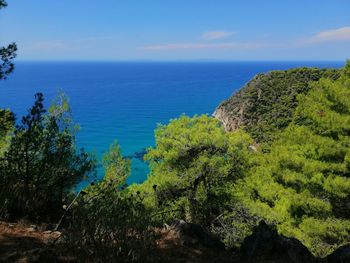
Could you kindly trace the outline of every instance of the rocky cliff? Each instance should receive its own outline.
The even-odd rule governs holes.
[[[258,142],[269,141],[276,131],[284,129],[292,119],[292,115],[298,103],[297,98],[298,94],[303,94],[309,91],[312,86],[310,83],[324,77],[325,78],[338,79],[341,70],[333,69],[303,68],[275,71],[271,71],[267,73],[257,75],[242,88],[227,100],[221,103],[212,115],[220,120],[228,131],[233,131],[242,127],[254,137]]]

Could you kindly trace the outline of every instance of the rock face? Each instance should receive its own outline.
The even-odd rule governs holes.
[[[278,234],[276,230],[267,225],[264,221],[261,221],[259,225],[254,229],[253,234],[245,239],[241,249],[242,253],[241,260],[243,262],[273,262],[296,263],[306,263],[319,262],[308,250],[301,242],[295,239],[282,236]]]
[[[299,240],[292,238],[288,238],[278,234],[275,228],[269,226],[263,221],[261,221],[258,226],[255,227],[252,235],[248,236],[244,241],[241,248],[241,262],[248,262],[261,263],[266,262],[300,263],[350,263],[350,244],[341,247],[336,250],[330,255],[325,258],[315,258]]]
[[[325,262],[330,263],[350,263],[350,245],[346,245],[339,248],[326,258]]]
[[[218,107],[213,114],[213,116],[219,120],[224,126],[226,131],[234,131],[238,129],[242,126],[244,125],[244,105],[238,105],[238,107],[232,111],[232,112],[236,113],[231,115],[225,108],[226,107],[220,106]]]
[[[259,74],[250,81],[240,90],[227,100],[221,103],[212,115],[222,122],[227,131],[233,131],[242,127],[247,131],[258,141],[265,141],[269,139],[269,134],[275,131],[287,127],[292,118],[293,113],[298,103],[296,98],[298,94],[303,94],[309,91],[312,86],[310,82],[318,80],[323,77],[334,79],[339,77],[339,70],[331,69],[302,68],[280,71],[272,71],[265,74]]]

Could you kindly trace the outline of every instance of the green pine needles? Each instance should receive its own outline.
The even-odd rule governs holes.
[[[249,208],[251,212],[278,226],[278,230],[285,235],[298,238],[316,255],[325,256],[338,247],[349,241],[350,225],[350,164],[350,80],[348,71],[344,70],[342,77],[337,80],[323,79],[311,84],[311,89],[309,93],[298,97],[299,104],[295,111],[292,121],[273,143],[269,153],[256,155],[256,164],[247,175],[236,187],[236,196]]]

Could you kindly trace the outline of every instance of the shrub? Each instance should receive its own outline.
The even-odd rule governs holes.
[[[151,215],[142,202],[143,198],[140,192],[133,193],[124,187],[126,178],[130,175],[130,161],[123,158],[119,150],[119,146],[115,143],[111,147],[109,152],[104,156],[105,176],[100,182],[92,184],[81,192],[67,219],[68,227],[67,231],[69,240],[75,247],[80,247],[93,252],[93,257],[97,260],[112,261],[118,258],[118,262],[127,261],[140,260],[141,256],[149,252],[150,247],[153,246],[154,234],[150,228],[150,221]]]

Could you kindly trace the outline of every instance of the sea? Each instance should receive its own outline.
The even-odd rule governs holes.
[[[77,143],[78,147],[94,153],[100,160],[111,144],[116,141],[120,144],[123,155],[132,160],[132,171],[127,183],[141,183],[147,178],[149,171],[147,163],[143,162],[142,158],[144,150],[155,145],[154,132],[158,124],[167,124],[169,120],[179,117],[182,113],[191,116],[198,114],[206,114],[211,115],[219,104],[238,90],[256,74],[273,70],[283,70],[298,67],[329,67],[338,68],[344,66],[345,61],[321,61],[235,62],[202,61],[188,62],[36,62],[22,61],[16,63],[15,71],[4,81],[0,81],[0,108],[10,108],[16,115],[18,121],[26,113],[33,103],[35,93],[42,92],[45,97],[45,103],[47,107],[61,89],[69,98],[75,122],[79,124],[81,128],[77,135]],[[103,169],[99,167],[96,174],[99,178],[103,177]]]

